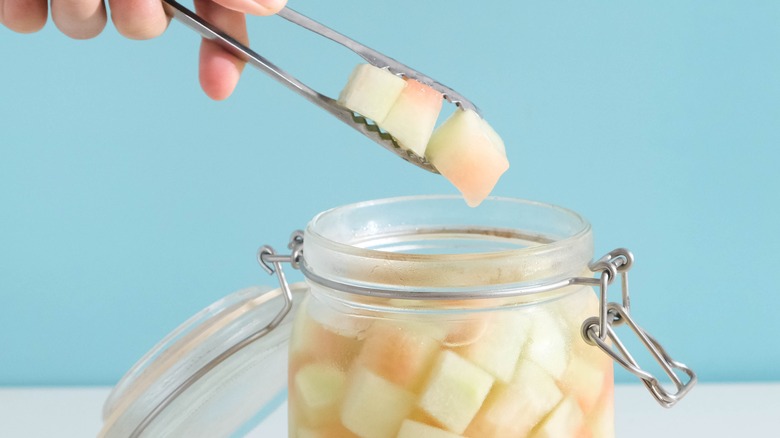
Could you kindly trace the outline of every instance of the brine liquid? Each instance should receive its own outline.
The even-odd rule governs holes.
[[[586,318],[597,314],[598,302],[592,288],[582,288],[560,299],[544,303],[485,311],[399,313],[374,311],[371,315],[336,311],[315,295],[309,297],[296,317],[290,351],[289,396],[290,438],[454,438],[461,437],[480,438],[551,437],[610,438],[614,436],[613,405],[613,375],[611,359],[598,349],[585,343],[580,334],[580,327]]]

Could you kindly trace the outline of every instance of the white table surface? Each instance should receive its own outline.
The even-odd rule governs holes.
[[[657,405],[642,386],[620,385],[616,388],[616,435],[621,438],[666,437],[725,437],[740,436],[763,437],[780,437],[780,382],[753,384],[699,384],[688,396],[672,409],[664,409]],[[102,404],[110,389],[105,387],[86,388],[0,388],[0,438],[75,437],[91,437],[96,435],[101,425],[100,415]],[[251,437],[280,438],[286,436],[286,407],[282,406],[252,433]]]

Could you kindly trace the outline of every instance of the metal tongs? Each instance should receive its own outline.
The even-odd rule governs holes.
[[[434,173],[438,173],[434,166],[423,157],[401,147],[395,139],[366,118],[341,105],[337,101],[310,88],[251,49],[208,22],[189,9],[173,0],[163,0],[169,14],[206,38],[216,42],[235,56],[259,69],[289,88],[388,150],[420,168]],[[431,87],[442,94],[445,99],[463,109],[470,109],[479,112],[475,105],[454,90],[413,69],[285,6],[277,15],[287,20],[344,46],[374,66],[387,69],[397,75],[416,80]]]

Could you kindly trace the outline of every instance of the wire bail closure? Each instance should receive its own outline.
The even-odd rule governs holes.
[[[586,319],[582,326],[582,335],[586,342],[599,348],[616,362],[641,380],[659,404],[667,408],[672,407],[690,391],[697,381],[697,376],[689,367],[673,359],[657,340],[640,327],[630,315],[630,299],[628,283],[628,271],[634,263],[633,253],[624,248],[617,248],[588,265],[591,271],[601,273],[597,278],[576,277],[537,287],[538,291],[548,291],[575,284],[598,286],[600,291],[599,301],[600,305],[599,316]],[[261,266],[271,275],[276,274],[285,297],[285,306],[276,317],[263,331],[273,330],[284,318],[292,307],[292,294],[282,268],[282,263],[289,263],[293,269],[301,270],[305,277],[318,281],[324,281],[303,267],[303,231],[297,229],[291,235],[288,247],[292,253],[288,255],[279,255],[268,245],[262,247],[258,250],[257,259]],[[660,365],[676,389],[672,393],[663,387],[659,380],[647,371],[643,370],[622,342],[613,328],[626,323]],[[622,303],[608,302],[608,288],[619,275],[621,279]],[[360,294],[382,296],[393,293],[372,288],[370,292],[338,283],[329,284],[329,287],[334,287]],[[675,371],[680,371],[688,376],[688,382],[682,381]]]
[[[659,404],[667,408],[672,407],[690,391],[697,381],[697,376],[690,368],[672,358],[656,339],[639,326],[630,315],[630,300],[628,282],[628,272],[634,261],[632,253],[623,247],[610,252],[588,266],[592,272],[602,272],[598,279],[600,294],[600,311],[598,317],[587,318],[582,326],[582,336],[589,344],[597,346],[616,362],[641,380]],[[622,342],[612,327],[627,324],[659,364],[676,388],[673,393],[663,387],[657,378],[641,368]],[[621,278],[622,304],[608,301],[608,287],[619,274]],[[680,370],[688,376],[688,381],[684,384],[675,371]],[[614,344],[615,348],[610,345],[608,339]]]
[[[278,255],[271,246],[265,245],[258,250],[257,255],[257,261],[266,272],[270,275],[276,274],[285,299],[284,306],[277,315],[264,329],[264,331],[270,331],[277,327],[290,311],[293,305],[292,292],[283,270],[282,263],[289,263],[295,269],[299,269],[299,265],[302,258],[303,250],[303,231],[297,230],[292,233],[287,247],[291,250],[291,254],[287,255]]]

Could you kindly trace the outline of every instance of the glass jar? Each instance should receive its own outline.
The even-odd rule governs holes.
[[[289,437],[312,438],[599,437],[614,437],[613,359],[640,378],[660,403],[670,407],[696,383],[693,371],[670,358],[658,343],[634,323],[628,312],[627,271],[634,259],[625,249],[613,252],[594,263],[591,226],[575,212],[548,204],[505,198],[488,198],[478,209],[467,207],[458,196],[418,196],[366,202],[332,209],[315,216],[303,232],[292,234],[290,255],[279,255],[270,247],[262,247],[257,256],[262,266],[279,277],[280,289],[251,288],[226,297],[198,314],[155,347],[118,384],[105,405],[102,437],[229,436],[249,430],[288,395]],[[643,371],[622,345],[611,326],[627,322],[675,383],[676,393],[665,391],[653,376]],[[623,304],[607,303],[607,286],[622,274]],[[283,267],[284,262],[301,271],[307,281],[288,286]],[[674,371],[689,374],[685,384]]]
[[[304,233],[303,268],[311,291],[296,315],[290,348],[289,405],[290,437],[354,437],[381,438],[434,436],[451,437],[613,437],[613,362],[596,347],[586,344],[580,333],[583,321],[598,314],[598,300],[591,286],[574,285],[550,289],[542,286],[585,275],[594,252],[590,224],[573,212],[541,203],[495,198],[472,210],[456,197],[416,197],[369,202],[330,210],[315,217]]]

